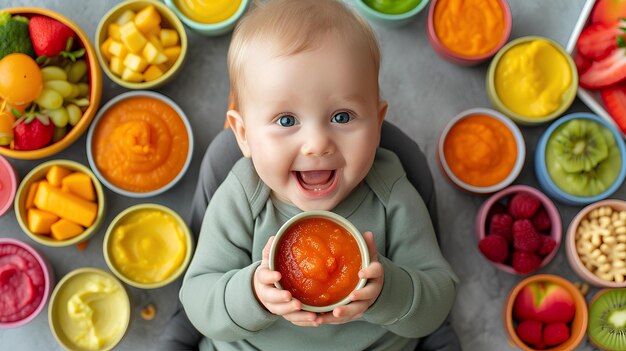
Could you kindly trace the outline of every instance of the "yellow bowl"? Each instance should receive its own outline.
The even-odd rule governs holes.
[[[85,55],[88,65],[89,82],[90,88],[89,99],[90,103],[77,124],[72,128],[68,132],[62,139],[45,147],[34,150],[16,150],[6,147],[0,146],[0,154],[9,157],[17,159],[38,159],[48,157],[57,153],[65,149],[78,139],[86,130],[94,117],[99,106],[102,90],[102,77],[99,65],[96,58],[96,54],[92,45],[88,37],[80,27],[66,17],[56,12],[47,9],[35,7],[16,7],[2,10],[12,14],[29,17],[33,15],[43,15],[54,19],[66,25],[74,31],[85,50]]]
[[[187,36],[183,25],[179,19],[172,10],[162,3],[154,0],[127,0],[114,7],[106,13],[100,21],[97,27],[95,36],[96,50],[96,54],[102,68],[106,75],[114,82],[128,89],[153,89],[161,86],[169,82],[180,70],[186,56],[188,43]],[[129,10],[136,12],[150,5],[154,5],[161,16],[161,24],[162,28],[167,28],[174,29],[178,32],[181,49],[181,52],[176,61],[162,76],[154,80],[147,82],[129,82],[123,80],[112,72],[107,61],[103,56],[101,50],[101,46],[107,38],[107,33],[108,25],[116,20],[124,11]]]
[[[160,288],[174,281],[185,271],[193,253],[193,242],[191,233],[184,221],[176,212],[162,205],[145,203],[129,207],[114,218],[107,229],[103,243],[103,252],[105,260],[109,268],[119,279],[132,286],[143,289]],[[136,277],[130,276],[115,261],[120,259],[115,250],[116,240],[132,247],[134,257],[151,262],[151,266],[156,265],[156,261],[165,255],[155,253],[167,247],[172,247],[171,243],[163,241],[163,234],[171,237],[177,233],[173,232],[162,233],[168,225],[176,226],[182,233],[184,244],[185,252],[180,263],[170,269],[170,273],[165,274],[164,278],[160,280],[149,281],[152,277],[143,281]],[[142,215],[142,211],[150,216],[155,212],[159,215],[164,214],[165,222],[160,222],[157,227],[161,233],[156,230],[151,230],[149,222],[153,217]],[[136,272],[141,271],[144,267],[135,262],[135,267],[129,268]],[[123,226],[126,231],[123,237],[116,234],[117,229]],[[145,237],[153,234],[160,235],[160,237]],[[133,233],[133,228],[141,228]],[[169,262],[161,262],[165,266]],[[151,275],[147,273],[144,277]],[[160,273],[152,273],[155,275]]]
[[[50,330],[59,344],[67,350],[78,351],[107,351],[112,349],[120,342],[127,330],[130,320],[130,304],[129,297],[122,283],[109,273],[97,268],[79,268],[67,274],[56,286],[52,293],[48,310],[48,319]],[[112,330],[106,330],[113,334],[98,348],[87,347],[75,341],[81,330],[70,314],[68,305],[86,308],[82,311],[76,309],[73,318],[91,310],[94,314],[90,320],[97,322],[97,326],[102,327],[103,324],[115,324]],[[95,292],[99,289],[109,290],[109,292]],[[89,319],[85,316],[83,322]],[[106,285],[98,284],[101,282]]]
[[[56,247],[63,247],[78,243],[88,239],[96,232],[103,220],[105,212],[105,195],[101,184],[91,170],[85,166],[74,161],[66,160],[51,160],[39,165],[29,172],[20,183],[15,197],[14,208],[17,220],[21,228],[30,238],[39,243],[47,246]],[[36,234],[29,229],[27,220],[26,201],[31,184],[45,178],[48,171],[53,165],[61,166],[73,171],[78,171],[89,175],[93,183],[97,198],[98,211],[94,223],[80,234],[66,240],[57,240],[49,236]]]

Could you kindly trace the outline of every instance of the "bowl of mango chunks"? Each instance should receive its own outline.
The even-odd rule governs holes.
[[[188,44],[186,32],[181,22],[172,10],[162,3],[154,0],[128,0],[117,5],[104,15],[97,27],[95,39],[96,54],[104,72],[114,82],[128,89],[153,89],[161,86],[169,82],[181,68],[185,58]]]

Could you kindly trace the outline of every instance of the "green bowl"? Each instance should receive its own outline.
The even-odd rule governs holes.
[[[195,21],[191,19],[181,12],[172,0],[163,0],[166,4],[180,19],[183,22],[190,28],[200,34],[207,36],[219,36],[230,32],[241,18],[249,6],[249,0],[242,0],[240,5],[236,12],[229,18],[221,22],[208,24]]]
[[[413,9],[404,13],[398,14],[387,14],[374,9],[369,6],[362,0],[355,0],[356,10],[369,21],[380,23],[392,27],[399,27],[407,24],[417,16],[428,4],[430,0],[423,0]]]
[[[520,125],[539,125],[553,120],[560,116],[570,107],[576,96],[578,85],[578,72],[574,61],[561,45],[550,39],[538,36],[527,36],[513,40],[500,49],[491,62],[486,77],[486,88],[488,97],[494,108],[506,115]],[[501,100],[497,94],[495,86],[495,71],[503,55],[510,49],[517,45],[526,43],[535,40],[544,40],[548,42],[564,56],[569,66],[572,78],[571,84],[563,95],[561,105],[554,112],[542,117],[531,117],[522,115],[515,112],[508,108]]]

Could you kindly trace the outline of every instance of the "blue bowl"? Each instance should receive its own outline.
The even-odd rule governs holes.
[[[362,0],[356,0],[355,3],[357,11],[369,21],[383,24],[392,27],[398,27],[408,23],[419,13],[426,7],[430,0],[423,0],[413,9],[404,13],[398,14],[387,14],[374,9],[369,6]]]
[[[572,113],[557,120],[547,129],[541,137],[536,149],[535,160],[535,170],[537,179],[542,189],[551,197],[560,202],[570,205],[584,205],[598,201],[607,198],[617,190],[623,182],[626,176],[626,145],[620,133],[612,126],[597,115],[589,113]],[[611,187],[604,192],[591,197],[582,197],[569,194],[560,189],[552,180],[547,170],[545,153],[548,140],[556,128],[565,123],[574,119],[590,119],[610,130],[615,139],[620,152],[622,165],[618,177]]]

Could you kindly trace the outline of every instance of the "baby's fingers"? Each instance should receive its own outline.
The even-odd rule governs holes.
[[[298,311],[293,312],[282,315],[286,320],[296,325],[301,326],[316,326],[320,325],[316,321],[316,314],[312,312],[303,311]]]
[[[376,261],[377,262],[371,262],[369,266],[360,270],[358,273],[359,278],[364,279],[374,279],[382,277],[384,273],[384,269],[382,265],[382,264]]]
[[[262,260],[265,262],[269,261],[269,254],[272,243],[275,237],[273,236],[271,236],[262,251]]]
[[[373,300],[377,298],[379,294],[380,288],[373,284],[369,284],[364,287],[351,293],[349,298],[353,301]]]
[[[281,290],[274,287],[270,285],[271,286],[263,286],[258,293],[258,298],[268,304],[283,304],[291,301],[292,297],[291,293],[285,290]]]
[[[268,285],[272,285],[276,282],[278,282],[281,278],[281,274],[277,271],[271,271],[267,266],[263,265],[260,265],[256,273],[258,281],[263,284]]]
[[[301,303],[295,299],[288,302],[272,303],[267,303],[267,308],[274,314],[283,316],[301,310]]]

